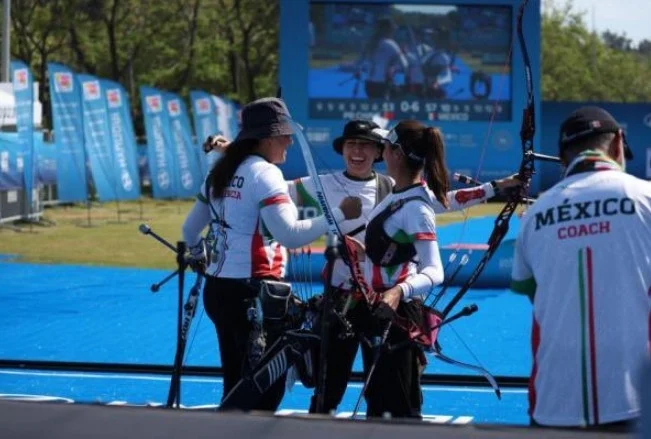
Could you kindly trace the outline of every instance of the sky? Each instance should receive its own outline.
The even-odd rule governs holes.
[[[575,11],[587,11],[585,18],[586,22],[591,29],[593,25],[593,9],[594,11],[594,21],[595,27],[598,33],[609,30],[618,34],[626,33],[627,37],[632,40],[634,45],[645,39],[651,40],[651,0],[572,0]],[[542,0],[543,5],[552,2],[558,5],[565,3],[565,0]]]

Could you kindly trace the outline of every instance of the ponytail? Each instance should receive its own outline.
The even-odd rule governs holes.
[[[212,195],[214,199],[222,198],[224,191],[229,185],[234,176],[237,169],[247,157],[253,153],[257,148],[260,142],[256,139],[246,139],[232,142],[225,151],[223,155],[217,162],[210,172],[207,178],[207,183],[211,188]]]
[[[428,187],[434,194],[436,198],[445,208],[449,208],[447,196],[450,186],[447,169],[445,163],[445,147],[443,137],[439,129],[428,127],[425,130],[425,162],[424,167],[426,182]]]
[[[399,143],[406,158],[407,169],[414,177],[423,171],[427,185],[441,204],[447,209],[449,205],[447,195],[450,185],[448,178],[448,174],[445,163],[445,146],[441,131],[436,128],[429,127],[416,120],[406,120],[400,122],[394,129],[397,135]]]

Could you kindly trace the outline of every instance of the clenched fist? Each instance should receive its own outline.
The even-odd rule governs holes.
[[[359,197],[352,196],[348,196],[343,199],[339,206],[343,213],[346,220],[349,220],[358,218],[361,216],[362,208],[362,203]]]

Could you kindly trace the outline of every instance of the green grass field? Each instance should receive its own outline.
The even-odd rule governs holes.
[[[177,240],[181,239],[181,224],[194,201],[172,201],[143,198],[141,202],[120,202],[120,223],[116,203],[93,204],[90,212],[91,224],[88,228],[87,211],[85,205],[51,207],[45,210],[42,224],[32,225],[21,223],[0,226],[0,254],[15,254],[20,261],[39,263],[55,263],[173,269],[176,262],[173,254],[151,237],[141,234],[138,230],[139,224],[146,223],[158,234],[175,245]],[[500,203],[487,203],[470,208],[466,213],[471,216],[496,215],[504,205]],[[452,212],[437,216],[437,224],[442,225],[464,219],[464,212]],[[54,225],[46,225],[49,221]]]

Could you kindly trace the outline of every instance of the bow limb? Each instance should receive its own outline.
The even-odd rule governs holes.
[[[491,386],[495,393],[497,398],[501,400],[501,391],[497,382],[493,375],[488,372],[485,368],[462,362],[458,361],[446,356],[439,351],[435,351],[432,355],[439,360],[445,363],[455,366],[473,371],[478,373],[482,375],[488,382]]]

